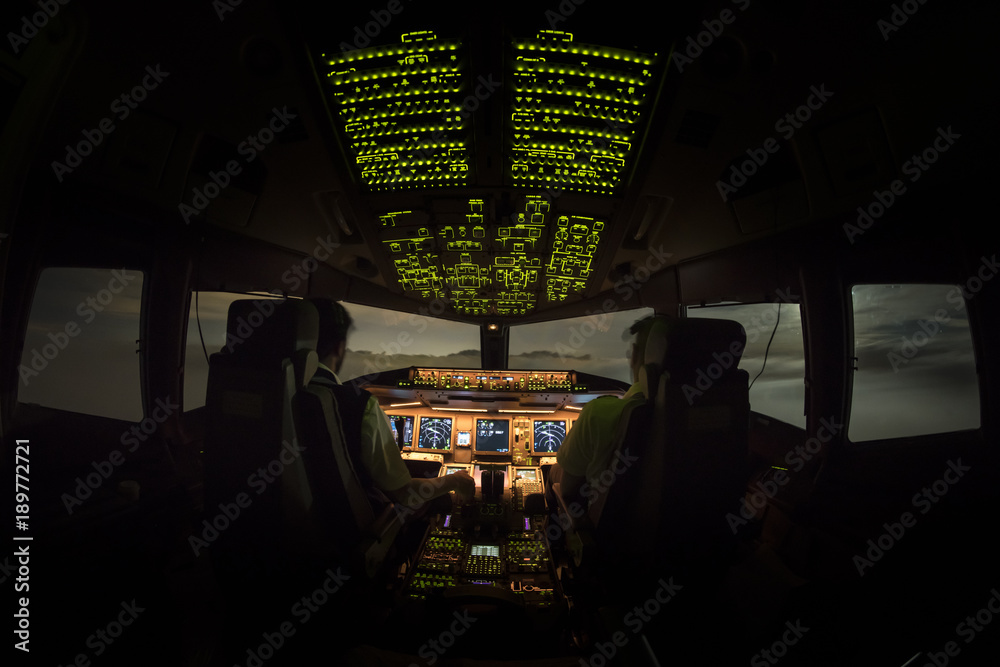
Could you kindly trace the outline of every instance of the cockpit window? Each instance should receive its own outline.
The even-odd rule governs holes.
[[[973,344],[966,307],[966,290],[956,285],[900,284],[855,285],[852,290],[856,367],[853,378],[853,394],[848,432],[849,439],[855,442],[975,429],[980,426],[980,402]]]
[[[480,335],[478,326],[470,324],[434,318],[432,313],[408,313],[348,303],[343,304],[353,320],[353,328],[349,331],[347,344],[348,350],[340,375],[342,381],[367,376],[371,377],[383,371],[413,366],[424,367],[481,368]]]
[[[804,429],[807,422],[804,413],[805,391],[804,387],[805,365],[800,306],[795,303],[752,303],[716,305],[705,307],[688,307],[687,316],[736,320],[743,325],[747,335],[747,341],[739,366],[749,373],[751,384],[749,397],[752,410]]]
[[[508,365],[509,369],[530,370],[575,370],[631,383],[631,376],[627,357],[628,344],[622,335],[632,323],[654,313],[653,309],[645,308],[621,312],[597,313],[581,317],[515,326],[510,328]]]
[[[131,421],[141,420],[143,416],[140,383],[140,360],[136,352],[140,335],[140,314],[144,274],[139,271],[121,268],[47,268],[41,273],[34,297],[18,370],[18,401],[67,411]]]
[[[478,326],[439,319],[423,314],[412,314],[343,302],[354,323],[348,334],[347,353],[338,377],[343,381],[365,376],[371,377],[383,371],[413,366],[431,367],[476,368],[481,367]],[[185,356],[184,395],[184,411],[204,406],[208,379],[208,364],[205,357],[219,351],[226,343],[226,326],[229,306],[235,300],[251,298],[274,298],[265,295],[202,291],[191,295]],[[203,351],[202,336],[206,345]]]

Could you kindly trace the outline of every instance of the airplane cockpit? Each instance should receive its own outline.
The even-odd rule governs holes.
[[[983,3],[739,0],[652,5],[604,0],[331,3],[236,0],[135,5],[38,0],[5,9],[0,102],[0,454],[3,458],[6,535],[0,558],[11,664],[471,666],[868,665],[911,667],[990,664],[1000,645],[1000,603],[991,530],[1000,502],[997,235],[987,216],[997,132],[990,105],[996,8]],[[329,352],[321,299],[344,305],[340,346]],[[375,481],[410,479],[400,490]]]

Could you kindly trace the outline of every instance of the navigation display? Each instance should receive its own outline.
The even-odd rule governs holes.
[[[388,416],[394,440],[400,449],[412,447],[413,443],[415,417],[411,415],[386,415]]]
[[[475,452],[480,453],[508,453],[510,448],[509,431],[509,421],[497,419],[476,419],[476,431]]]
[[[533,425],[533,451],[536,453],[557,453],[564,440],[567,432],[566,420],[534,420]]]
[[[420,428],[418,436],[418,449],[441,450],[451,450],[452,417],[422,417],[420,423]]]

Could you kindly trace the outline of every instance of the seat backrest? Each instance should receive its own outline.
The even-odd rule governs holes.
[[[296,389],[293,360],[315,348],[319,320],[314,307],[302,301],[248,300],[235,301],[229,308],[226,347],[211,356],[206,402],[207,420],[205,448],[205,519],[217,534],[208,547],[221,584],[229,589],[244,590],[249,586],[279,587],[298,566],[298,547],[311,522],[313,496],[305,471],[301,448],[292,411],[292,402]]]
[[[749,417],[748,374],[737,368],[745,342],[744,328],[735,321],[709,319],[666,320],[663,328],[649,339],[644,374],[646,401],[627,406],[618,429],[619,448],[611,466],[613,483],[591,508],[591,521],[595,528],[595,544],[610,562],[630,563],[639,570],[668,562],[674,567],[696,567],[714,561],[735,543],[725,517],[745,491]]]
[[[314,492],[316,522],[323,528],[315,535],[315,543],[323,546],[317,550],[316,557],[328,563],[331,558],[354,572],[362,572],[369,577],[375,576],[392,547],[406,513],[390,503],[375,505],[372,499],[378,492],[365,486],[364,480],[371,480],[359,467],[362,461],[355,460],[350,452],[359,450],[347,443],[343,419],[360,418],[365,409],[367,392],[361,392],[353,385],[324,385],[311,382],[317,368],[315,353],[296,360],[296,378],[299,386],[293,403],[299,435],[304,445],[303,457],[309,482]]]

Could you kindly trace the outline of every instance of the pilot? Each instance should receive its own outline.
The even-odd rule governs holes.
[[[618,423],[625,408],[631,401],[644,401],[644,362],[646,345],[652,331],[656,328],[656,335],[662,335],[664,330],[656,324],[669,324],[670,318],[663,315],[653,315],[639,320],[632,324],[627,331],[631,338],[628,356],[633,384],[623,397],[604,396],[591,401],[584,406],[557,454],[557,463],[549,470],[549,484],[546,495],[550,509],[556,508],[553,484],[561,482],[561,494],[568,503],[581,501],[584,508],[596,498],[596,489],[605,488],[597,480],[609,466],[615,445]]]
[[[428,501],[455,491],[463,501],[470,499],[475,495],[475,481],[467,472],[460,472],[442,477],[413,479],[403,461],[388,420],[375,397],[359,391],[355,392],[342,392],[338,397],[338,406],[347,443],[360,443],[360,465],[357,470],[361,483],[371,492],[377,490],[396,503],[406,503],[415,510],[416,499]],[[309,299],[319,311],[319,333],[316,350],[319,358],[319,366],[310,384],[328,386],[341,384],[337,374],[341,369],[346,351],[346,338],[353,321],[344,307],[338,302],[324,298]],[[349,446],[353,454],[359,450]]]

